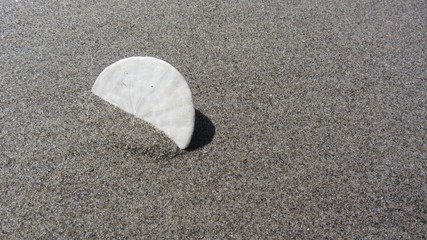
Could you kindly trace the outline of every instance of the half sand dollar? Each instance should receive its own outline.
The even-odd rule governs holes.
[[[189,145],[194,130],[195,118],[195,111],[191,92],[187,83],[182,75],[170,64],[162,60],[150,57],[132,57],[120,60],[112,64],[102,71],[96,80],[92,88],[92,92],[106,101],[129,113],[150,123],[163,132],[178,145],[179,148],[184,149]]]

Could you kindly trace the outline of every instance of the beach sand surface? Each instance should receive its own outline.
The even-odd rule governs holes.
[[[178,238],[188,239],[425,239],[427,235],[427,59],[427,3],[423,1],[365,1],[330,0],[238,1],[118,0],[106,1],[0,0],[0,239]],[[161,132],[144,122],[116,108],[92,94],[90,90],[96,78],[106,66],[130,56],[152,56],[169,62],[183,74],[192,90],[196,111],[196,129],[189,149],[181,150]]]

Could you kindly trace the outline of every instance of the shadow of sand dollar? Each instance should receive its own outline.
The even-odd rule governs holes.
[[[196,110],[195,123],[195,125],[193,135],[190,144],[188,148],[185,149],[188,151],[193,151],[202,147],[203,147],[208,144],[213,140],[215,133],[215,127],[211,120],[208,117],[198,110]]]

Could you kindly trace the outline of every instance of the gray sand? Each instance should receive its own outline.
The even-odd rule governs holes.
[[[121,237],[166,238],[286,238],[330,238],[421,239],[427,237],[427,146],[426,141],[427,107],[427,5],[426,1],[345,1],[258,1],[234,3],[230,1],[110,1],[60,1],[0,0],[0,117],[1,121],[0,190],[0,238],[90,238]],[[197,128],[190,150],[180,150],[166,137],[148,124],[117,109],[93,95],[90,89],[98,74],[111,63],[129,56],[153,56],[171,63],[185,76],[191,88],[198,113]]]

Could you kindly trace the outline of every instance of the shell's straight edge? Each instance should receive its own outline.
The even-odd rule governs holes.
[[[183,76],[170,64],[162,60],[151,57],[130,57],[116,62],[105,68],[97,78],[92,88],[93,93],[113,105],[150,123],[163,132],[177,144],[179,148],[184,149],[190,144],[191,138],[194,130],[195,118],[195,111],[193,103],[191,91]]]

